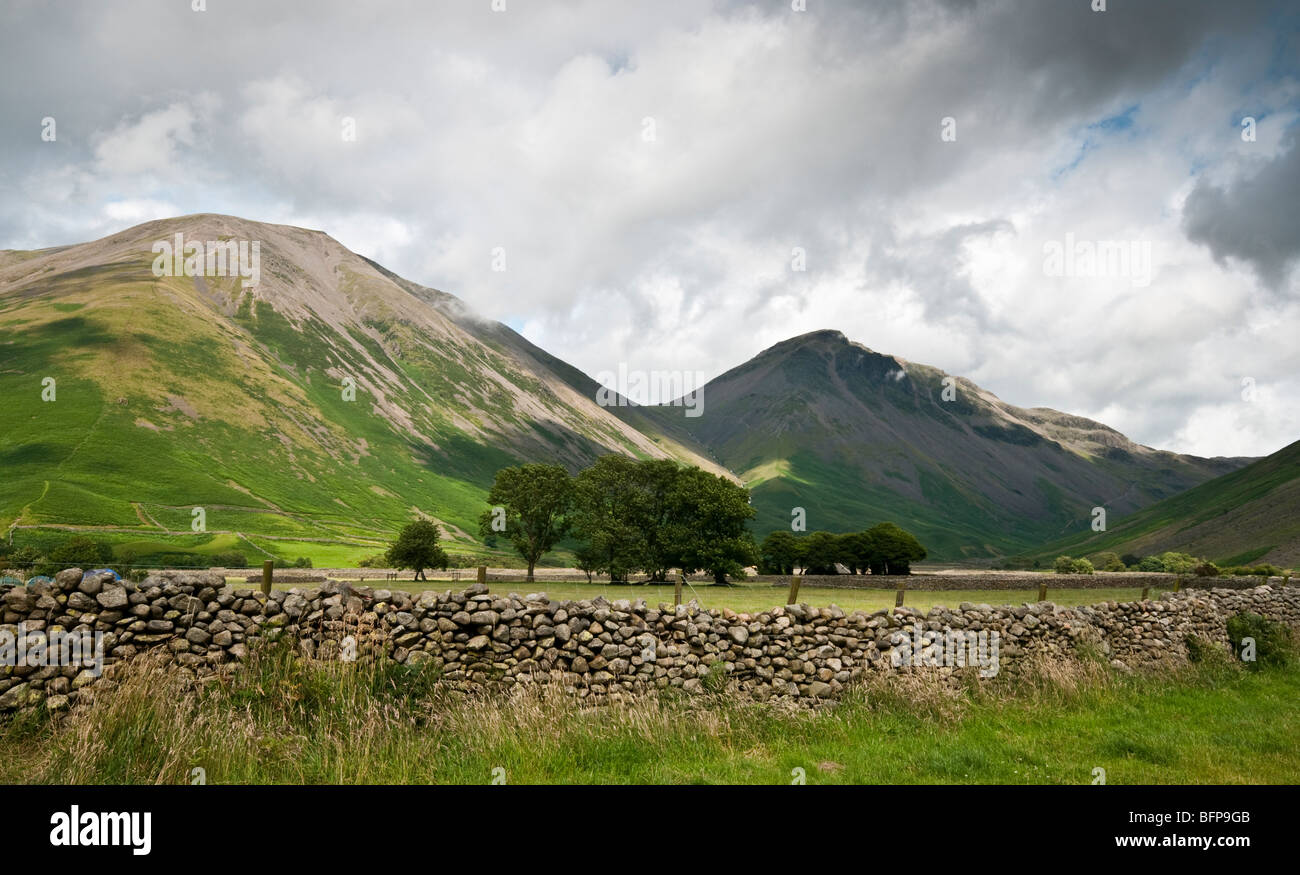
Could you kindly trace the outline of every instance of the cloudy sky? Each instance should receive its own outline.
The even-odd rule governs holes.
[[[1091,0],[899,2],[771,2],[496,0],[448,0],[282,3],[206,0],[6,1],[0,55],[0,248],[32,248],[90,240],[149,219],[205,211],[318,228],[409,279],[450,292],[590,373],[627,366],[721,373],[785,337],[831,327],[872,348],[969,377],[1015,405],[1052,407],[1100,419],[1147,445],[1205,455],[1265,455],[1300,437],[1300,12],[1284,3],[1109,0],[1098,13]],[[1089,273],[1086,249],[1119,241],[1132,260]],[[505,271],[493,271],[494,248],[504,249]]]

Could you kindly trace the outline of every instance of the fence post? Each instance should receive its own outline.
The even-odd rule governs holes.
[[[263,561],[262,574],[262,585],[261,587],[263,594],[269,595],[272,588],[272,581],[274,560],[267,559]]]
[[[787,604],[796,604],[800,585],[800,577],[791,573],[791,583],[789,593],[787,600]]]
[[[1173,591],[1176,593],[1180,591],[1182,585],[1183,579],[1181,575],[1176,579]]]
[[[1149,596],[1150,588],[1149,586],[1143,588],[1141,598],[1143,601],[1148,600]]]
[[[486,584],[486,565],[480,565],[477,569],[477,583],[482,584]]]
[[[1041,602],[1046,601],[1047,595],[1047,585],[1045,582],[1041,582],[1039,588],[1038,597],[1038,601]]]
[[[903,606],[904,601],[905,584],[901,580],[897,585],[895,604],[895,608]]]
[[[674,607],[680,606],[682,598],[682,586],[685,578],[683,573],[679,573],[676,579],[675,584]]]

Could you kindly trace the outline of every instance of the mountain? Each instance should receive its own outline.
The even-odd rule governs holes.
[[[501,324],[480,319],[454,296],[403,280],[317,231],[204,214],[147,223],[91,243],[26,252],[0,251],[0,453],[0,531],[15,531],[15,544],[49,536],[49,526],[84,526],[135,556],[180,547],[210,553],[235,549],[253,560],[272,554],[287,560],[311,552],[323,561],[351,561],[378,551],[401,523],[422,512],[444,523],[460,552],[482,549],[472,538],[495,469],[524,460],[555,460],[577,468],[606,452],[673,458],[717,470],[670,421],[638,429],[595,403],[596,383]],[[153,249],[179,235],[182,243],[246,243],[248,274],[256,251],[259,279],[248,288],[234,265],[234,249],[221,276],[156,276],[178,265]],[[206,533],[192,534],[195,507],[204,509]],[[53,400],[43,400],[46,378],[53,378]]]
[[[1058,555],[1088,555],[1105,550],[1142,556],[1169,551],[1185,552],[1225,565],[1267,563],[1287,568],[1300,564],[1300,440],[1245,467],[1144,508],[1114,525],[1104,533],[1088,533],[1054,543],[1040,552],[1040,558],[1049,560]]]
[[[702,392],[704,415],[682,421],[695,439],[752,488],[759,533],[790,526],[793,507],[805,508],[808,530],[854,531],[888,519],[916,532],[933,556],[949,559],[1009,554],[1090,527],[1092,507],[1103,506],[1112,520],[1246,464],[1242,459],[1205,459],[1155,450],[1135,443],[1101,423],[1043,408],[1022,409],[1004,402],[968,380],[869,349],[830,329],[786,340],[704,385]],[[952,387],[952,400],[944,400],[945,385]]]
[[[405,280],[318,231],[204,214],[146,223],[94,242],[26,252],[0,251],[0,527],[16,544],[45,543],[81,529],[113,544],[120,559],[185,550],[204,554],[237,551],[249,558],[311,556],[316,564],[348,564],[380,551],[402,523],[422,513],[444,524],[454,554],[484,553],[475,529],[496,469],[523,461],[558,461],[576,470],[606,452],[682,461],[736,477],[753,487],[757,534],[789,526],[793,507],[806,508],[809,529],[852,530],[889,518],[916,532],[938,558],[983,557],[1018,551],[1086,529],[1093,505],[1105,505],[1112,520],[1243,465],[1246,460],[1184,457],[1138,445],[1100,423],[1041,408],[1017,409],[960,377],[869,350],[834,331],[814,332],[776,345],[703,387],[703,416],[687,417],[681,407],[599,406],[596,381],[497,322],[479,318],[458,297]],[[205,250],[198,270],[185,271],[184,257],[197,241]],[[245,244],[245,278],[236,267],[240,243]]]

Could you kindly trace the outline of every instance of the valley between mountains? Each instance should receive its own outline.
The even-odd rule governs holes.
[[[501,562],[477,537],[477,521],[496,470],[523,461],[559,462],[574,471],[609,453],[670,459],[733,477],[751,488],[756,537],[790,525],[792,508],[804,508],[810,529],[858,530],[887,519],[915,532],[936,559],[981,561],[1036,550],[1061,539],[1087,538],[1093,506],[1106,507],[1113,526],[1154,506],[1159,525],[1144,524],[1141,535],[1177,546],[1180,514],[1197,516],[1204,537],[1205,507],[1159,511],[1196,486],[1254,477],[1246,458],[1202,458],[1161,451],[1135,443],[1102,423],[1046,408],[1018,408],[961,377],[872,350],[831,329],[782,341],[702,387],[703,415],[683,416],[683,407],[602,406],[596,400],[600,384],[502,324],[482,319],[457,297],[401,278],[322,233],[209,213],[147,223],[93,242],[33,251],[0,251],[0,530],[17,546],[84,530],[134,556],[238,551],[252,561],[310,556],[316,565],[346,565],[380,552],[404,522],[425,515],[443,526],[449,553]],[[246,289],[239,276],[155,276],[153,244],[179,234],[191,241],[260,241],[260,281]],[[1300,534],[1284,525],[1253,545],[1250,525],[1212,545],[1216,555],[1294,549]],[[1297,471],[1292,452],[1242,489],[1267,505],[1273,492],[1294,503]],[[203,508],[205,531],[193,532],[194,508]]]

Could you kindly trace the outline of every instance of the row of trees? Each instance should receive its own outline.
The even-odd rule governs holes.
[[[719,583],[757,561],[757,550],[746,524],[754,515],[747,489],[696,467],[684,467],[670,460],[638,460],[620,455],[605,455],[574,477],[559,465],[529,464],[499,470],[487,500],[492,506],[480,517],[480,533],[490,544],[500,537],[509,542],[527,564],[528,579],[532,581],[536,563],[563,539],[570,536],[580,542],[575,552],[578,567],[589,574],[607,574],[615,581],[626,580],[631,573],[645,572],[652,580],[665,580],[670,569],[679,568],[687,572],[706,571]]]
[[[841,565],[852,574],[911,574],[911,563],[926,558],[927,552],[915,536],[893,523],[885,522],[864,531],[840,534],[818,531],[799,536],[787,531],[777,531],[768,535],[760,545],[759,573],[792,574],[797,570],[807,574],[824,575],[837,574]]]
[[[633,573],[644,573],[652,580],[666,580],[670,569],[709,573],[718,584],[757,563],[762,573],[836,574],[842,565],[852,573],[909,574],[911,563],[923,559],[927,552],[913,535],[888,522],[862,532],[839,534],[817,531],[801,537],[783,530],[768,535],[760,550],[746,526],[755,515],[747,489],[723,477],[667,460],[638,460],[620,455],[605,455],[574,477],[563,466],[534,463],[500,469],[487,498],[491,506],[480,515],[479,531],[488,547],[506,541],[527,564],[527,580],[533,580],[537,563],[564,539],[576,540],[575,563],[590,576],[603,573],[615,581],[626,581]],[[446,568],[451,560],[439,544],[440,530],[431,521],[409,523],[383,558],[391,567],[412,568],[419,579],[426,568]]]
[[[120,546],[115,550],[111,544],[77,534],[39,548],[29,545],[16,547],[0,542],[0,568],[37,576],[51,576],[68,567],[95,568],[111,568],[125,578],[135,571],[154,568],[242,568],[250,567],[246,555],[235,550],[210,554],[184,551],[151,550],[147,552]],[[296,568],[311,568],[312,563],[309,557],[300,557],[290,565]]]
[[[1208,560],[1185,553],[1171,551],[1142,557],[1132,554],[1121,555],[1108,551],[1095,554],[1092,559],[1058,556],[1053,564],[1056,573],[1092,574],[1096,570],[1107,572],[1137,571],[1142,572],[1159,572],[1206,577],[1216,577],[1222,575],[1284,576],[1285,570],[1269,564],[1254,566],[1233,566],[1221,568]]]
[[[113,561],[113,553],[108,545],[80,535],[73,535],[54,545],[41,549],[29,545],[15,548],[5,544],[0,544],[0,567],[30,573],[34,575],[52,575],[66,567],[79,566],[86,568],[106,566]]]

